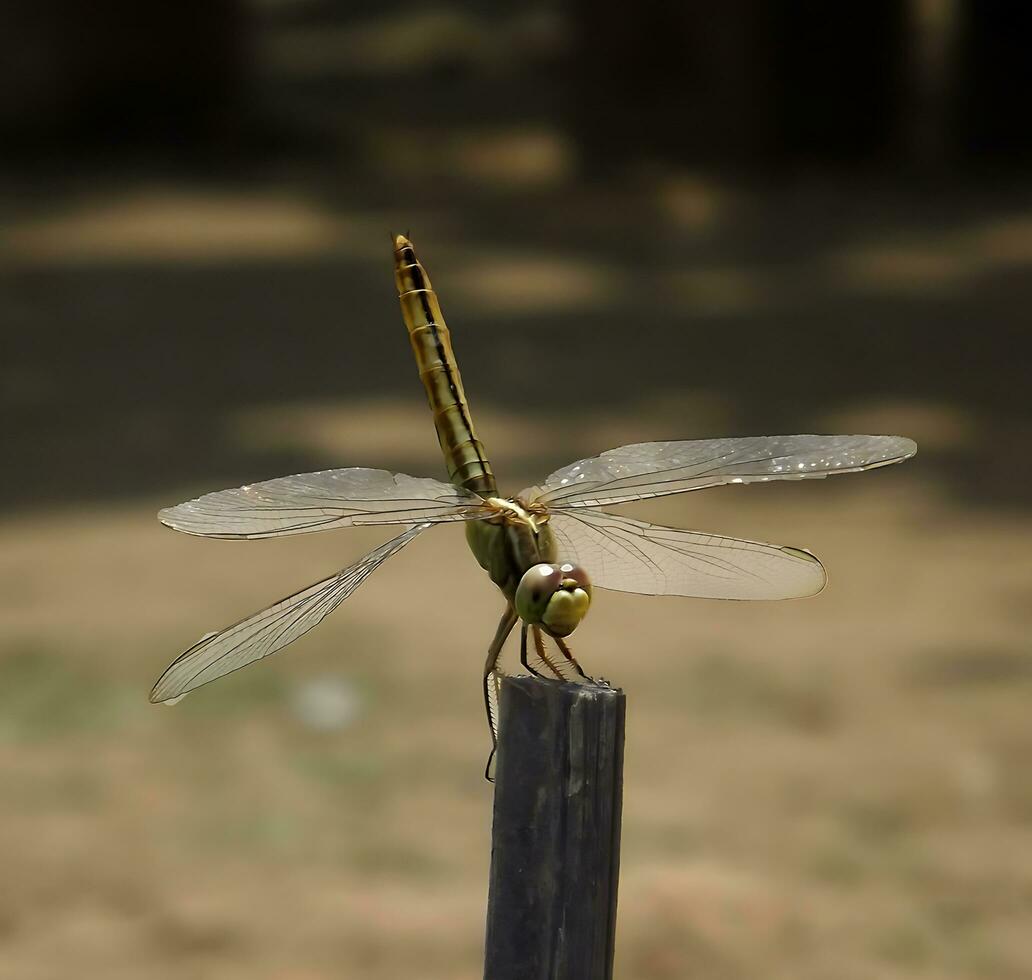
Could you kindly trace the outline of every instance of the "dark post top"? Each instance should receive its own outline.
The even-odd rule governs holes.
[[[623,691],[602,685],[565,683],[533,677],[508,677],[503,680],[500,707],[501,732],[498,749],[485,960],[485,980],[612,980],[621,818],[625,699]]]

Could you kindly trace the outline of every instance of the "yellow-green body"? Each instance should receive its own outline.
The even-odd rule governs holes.
[[[519,502],[493,498],[501,513],[488,520],[466,522],[465,530],[467,542],[477,561],[507,598],[512,600],[521,578],[530,567],[543,562],[551,563],[557,561],[557,551],[553,533],[546,520],[542,521],[527,512]]]
[[[512,600],[521,577],[535,563],[556,561],[556,545],[544,509],[500,497],[486,450],[475,432],[447,326],[429,278],[405,235],[395,237],[395,276],[402,312],[421,378],[425,388],[451,482],[480,494],[494,511],[492,518],[465,522],[467,542],[476,559],[507,598]]]
[[[451,343],[450,334],[429,278],[416,256],[411,244],[403,235],[395,238],[395,276],[402,312],[421,378],[425,387],[451,482],[487,497],[497,496],[497,489],[494,476],[483,446],[475,433]]]

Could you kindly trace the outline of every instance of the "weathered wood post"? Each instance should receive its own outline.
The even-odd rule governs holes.
[[[605,686],[571,684],[531,677],[504,678],[500,706],[501,732],[498,749],[485,958],[485,980],[612,980],[620,845],[625,702],[623,691]]]

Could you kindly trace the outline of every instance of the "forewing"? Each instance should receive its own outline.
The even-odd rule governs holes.
[[[543,487],[526,489],[521,495],[525,500],[538,500],[553,508],[601,506],[700,489],[721,484],[821,478],[838,473],[854,472],[900,462],[916,454],[916,443],[904,437],[860,435],[841,436],[797,435],[647,443],[624,446],[566,466],[550,475]]]
[[[557,540],[559,559],[576,561],[588,570],[594,585],[612,590],[646,594],[728,599],[779,599],[804,597],[819,593],[827,582],[824,568],[815,556],[804,550],[656,525],[588,509],[555,512],[549,523]]]
[[[430,525],[423,524],[407,530],[339,572],[217,633],[208,635],[178,657],[159,678],[150,695],[151,702],[172,701],[211,681],[275,653],[313,628],[340,605],[385,560],[398,552]]]
[[[220,538],[251,539],[288,535],[341,527],[381,524],[424,523],[474,519],[485,514],[482,497],[470,491],[429,478],[417,478],[380,469],[346,468],[284,477],[208,494],[159,512],[159,520],[168,527],[191,534]]]

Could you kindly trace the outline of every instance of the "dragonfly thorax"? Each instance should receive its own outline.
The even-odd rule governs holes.
[[[488,519],[502,523],[513,524],[526,524],[536,535],[548,521],[548,511],[540,504],[528,503],[517,497],[509,498],[493,497],[487,499],[486,503],[495,513],[495,517]]]
[[[545,507],[515,498],[493,497],[485,501],[492,514],[482,520],[466,522],[467,541],[477,561],[507,598],[514,599],[517,586],[526,571],[539,563],[556,561],[556,546]]]

